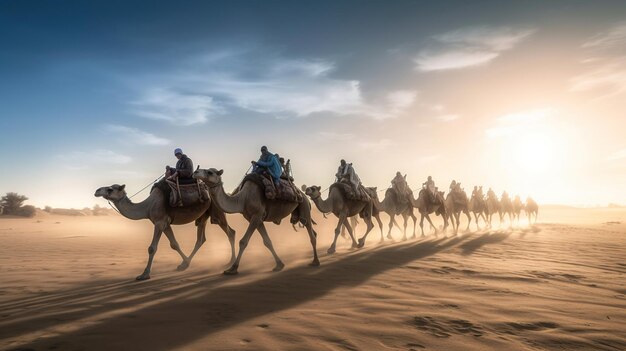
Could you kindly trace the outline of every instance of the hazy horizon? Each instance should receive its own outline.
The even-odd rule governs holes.
[[[442,190],[455,178],[469,191],[475,185],[535,198],[538,202],[569,205],[626,204],[626,120],[623,114],[626,89],[626,3],[620,1],[578,2],[566,1],[482,2],[348,1],[318,2],[259,1],[170,4],[101,2],[8,1],[0,4],[0,76],[0,126],[3,132],[0,158],[6,169],[0,176],[0,193],[14,191],[29,197],[28,203],[40,207],[90,207],[107,203],[92,196],[96,188],[114,183],[125,184],[131,195],[176,162],[172,150],[180,146],[198,166],[224,169],[225,188],[234,188],[263,145],[291,160],[297,184],[329,186],[341,158],[353,163],[365,186],[387,187],[397,170],[406,174],[410,186],[417,189],[430,174]],[[135,199],[146,198],[147,190]]]

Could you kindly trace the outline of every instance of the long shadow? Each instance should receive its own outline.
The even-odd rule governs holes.
[[[119,313],[90,326],[50,337],[34,340],[28,343],[12,346],[16,349],[47,349],[51,347],[58,349],[127,349],[132,344],[134,349],[166,350],[185,345],[201,338],[245,321],[292,307],[324,296],[334,289],[356,286],[385,271],[434,254],[460,243],[466,239],[458,237],[449,240],[445,239],[387,246],[349,255],[317,268],[303,266],[273,275],[267,278],[237,285],[229,285],[212,289],[210,285],[217,280],[234,279],[220,276],[201,278],[192,285],[171,289],[163,293],[171,298],[131,312]],[[84,318],[84,312],[68,312],[62,319],[57,315],[46,314],[9,327],[13,334],[30,330],[35,326],[39,328]],[[102,296],[105,310],[109,312],[126,308],[136,308],[138,304],[158,300],[154,296],[117,303],[114,307],[106,305],[107,296]],[[123,288],[128,285],[122,284],[114,290]]]
[[[462,255],[471,255],[477,250],[485,245],[495,243],[501,242],[509,237],[511,233],[501,232],[497,232],[495,233],[488,233],[484,234],[461,245],[460,246],[462,250]]]

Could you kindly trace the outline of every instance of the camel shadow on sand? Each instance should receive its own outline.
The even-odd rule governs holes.
[[[505,240],[509,234],[484,234],[467,242],[469,236],[427,239],[408,243],[385,245],[346,255],[324,263],[319,267],[300,266],[257,280],[236,284],[236,278],[215,274],[207,275],[206,271],[176,274],[144,283],[112,281],[87,282],[85,286],[59,293],[0,304],[2,310],[11,309],[17,318],[11,323],[11,316],[0,318],[0,340],[11,338],[33,331],[56,327],[66,323],[79,324],[83,318],[97,317],[98,321],[78,328],[26,342],[9,345],[9,350],[80,349],[106,349],[127,348],[135,344],[139,349],[164,350],[180,347],[217,332],[249,320],[290,308],[319,298],[338,288],[349,288],[365,283],[373,276],[457,246],[470,253],[487,244]]]

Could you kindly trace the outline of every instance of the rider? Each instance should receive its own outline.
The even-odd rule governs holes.
[[[340,182],[342,179],[346,178],[352,186],[354,191],[356,192],[358,191],[358,187],[361,183],[360,179],[353,168],[352,163],[347,163],[343,158],[340,162],[340,165],[336,174],[336,182]]]
[[[193,168],[193,163],[191,159],[185,154],[183,152],[181,148],[177,148],[173,151],[175,155],[178,160],[175,167],[166,166],[166,176],[168,180],[176,181],[177,179],[180,181],[188,180],[192,180]]]
[[[434,180],[433,181],[432,176],[428,176],[427,181],[423,183],[423,187],[427,189],[428,189],[429,192],[431,197],[431,201],[434,203],[436,202],[436,191],[437,191]]]
[[[270,175],[275,185],[278,187],[280,183],[280,177],[282,173],[282,167],[279,161],[275,155],[269,152],[267,146],[261,146],[261,155],[258,161],[251,161],[253,165],[253,172],[258,174],[262,174],[266,172]]]

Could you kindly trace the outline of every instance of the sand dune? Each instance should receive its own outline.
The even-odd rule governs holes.
[[[455,236],[429,236],[415,240],[378,244],[379,233],[371,234],[364,250],[352,250],[347,240],[340,239],[336,255],[325,255],[336,219],[316,216],[322,267],[307,267],[310,255],[306,231],[294,232],[288,224],[268,227],[277,251],[288,267],[281,273],[270,273],[274,262],[258,236],[254,236],[236,277],[224,277],[220,273],[228,259],[227,238],[215,225],[209,227],[208,240],[187,272],[173,272],[180,259],[163,238],[154,262],[151,281],[136,282],[132,279],[143,270],[151,234],[150,223],[130,221],[116,216],[94,217],[47,216],[30,219],[0,219],[0,349],[12,350],[447,350],[626,350],[626,209],[571,209],[554,207],[541,212],[539,226],[476,232]],[[174,229],[186,253],[191,250],[195,237],[193,225]],[[246,225],[238,216],[229,217],[239,237]]]

